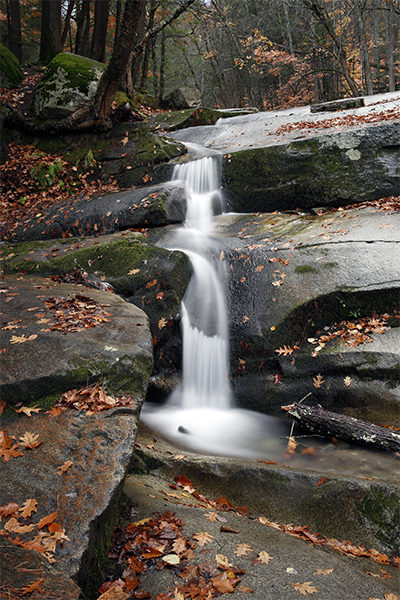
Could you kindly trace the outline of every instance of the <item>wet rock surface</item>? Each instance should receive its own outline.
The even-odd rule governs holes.
[[[57,276],[64,272],[71,274],[77,269],[87,273],[88,284],[102,287],[107,282],[113,286],[114,291],[130,303],[132,310],[139,306],[147,315],[150,322],[150,329],[153,340],[154,374],[171,376],[176,370],[180,370],[182,357],[180,325],[181,310],[180,305],[191,275],[189,259],[181,252],[176,251],[172,252],[150,244],[144,235],[133,231],[101,236],[37,242],[28,242],[9,246],[2,254],[4,268],[9,271],[31,272]],[[83,287],[83,294],[89,288]],[[156,384],[154,391],[158,393]]]
[[[13,241],[43,240],[81,236],[102,235],[125,230],[131,228],[143,228],[154,227],[183,222],[185,218],[187,195],[184,185],[177,183],[169,183],[137,189],[126,190],[80,200],[73,198],[46,211],[45,218],[42,214],[34,220],[16,229],[13,233]]]
[[[182,142],[195,142],[223,153],[223,183],[231,211],[239,212],[264,212],[321,206],[338,206],[398,194],[400,177],[398,156],[399,152],[398,93],[366,97],[364,107],[333,112],[311,113],[310,107],[300,107],[277,112],[273,111],[221,120],[215,127],[196,127],[170,134],[173,138]],[[385,114],[380,122],[379,111]]]
[[[14,406],[19,402],[36,402],[46,398],[53,399],[62,392],[102,379],[114,393],[127,393],[144,397],[152,367],[151,339],[146,315],[138,308],[126,302],[114,294],[67,284],[59,284],[36,277],[10,275],[0,281],[3,294],[2,329],[2,377],[1,381],[2,399]],[[46,304],[50,298],[75,300],[79,303],[73,306],[70,312],[75,312],[74,322],[79,330],[72,332],[51,329],[56,323],[53,313]],[[89,300],[94,300],[100,309],[99,320],[90,322],[90,316],[82,315]]]
[[[30,593],[30,597],[35,600],[44,597],[49,600],[58,600],[62,598],[66,600],[78,600],[81,596],[81,589],[68,577],[54,567],[35,550],[31,550],[16,546],[6,538],[1,535],[0,542],[0,553],[2,568],[2,596],[11,598],[13,593],[19,596],[33,584],[39,582],[38,588]]]
[[[251,597],[259,600],[294,597],[293,584],[308,583],[316,588],[320,597],[326,600],[370,597],[383,598],[385,594],[398,592],[399,570],[383,564],[384,578],[381,564],[368,559],[345,556],[323,545],[315,545],[277,529],[278,524],[290,523],[294,526],[305,526],[323,536],[349,540],[354,544],[366,543],[366,547],[389,552],[387,542],[382,540],[366,508],[377,502],[393,504],[393,487],[389,484],[382,485],[363,477],[351,477],[330,473],[325,466],[297,469],[281,464],[271,464],[190,454],[168,444],[141,427],[137,440],[139,444],[124,489],[136,511],[135,520],[145,519],[168,510],[184,522],[183,535],[193,543],[194,557],[188,564],[217,565],[216,555],[226,557],[230,564],[245,571],[233,596],[246,599],[251,588]],[[185,582],[170,565],[138,576],[140,585],[154,597],[159,593],[171,590]],[[190,485],[203,495],[200,501],[187,489],[176,486],[176,479],[183,476],[190,480]],[[218,498],[236,508],[232,510],[215,509],[206,502]],[[206,531],[212,538],[202,547],[191,536]],[[262,550],[269,555],[267,563],[253,563]],[[249,548],[243,556],[237,555],[239,545],[246,543]]]

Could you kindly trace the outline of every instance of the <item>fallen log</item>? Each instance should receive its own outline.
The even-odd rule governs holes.
[[[302,426],[303,426],[313,433],[326,437],[335,437],[346,441],[371,447],[376,449],[388,451],[400,452],[400,433],[387,428],[383,427],[358,419],[341,414],[324,410],[320,405],[311,407],[297,403],[290,404],[292,405],[281,406],[281,410],[294,419]]]

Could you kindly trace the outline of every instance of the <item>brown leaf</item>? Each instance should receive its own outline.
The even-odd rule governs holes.
[[[255,268],[255,272],[259,272],[263,270],[265,266],[263,263],[262,265],[260,265]]]
[[[231,593],[235,591],[230,579],[226,579],[222,580],[222,579],[211,578],[211,581],[214,587],[218,592],[225,593]]]
[[[284,458],[288,458],[292,455],[295,454],[296,448],[298,444],[293,436],[290,436],[288,440],[288,442],[286,450],[284,456]]]
[[[197,541],[201,547],[208,543],[212,543],[214,536],[211,535],[204,531],[193,535],[193,538]]]
[[[327,569],[318,569],[312,574],[317,575],[321,575],[325,576],[332,573],[336,568],[335,566],[335,568]]]
[[[43,593],[41,587],[40,589],[40,585],[44,582],[44,578],[41,579],[34,582],[28,586],[23,587],[23,595],[30,594],[35,591],[38,591],[39,593]]]
[[[266,551],[261,551],[258,555],[258,560],[262,561],[260,562],[262,563],[269,564],[270,561],[273,560],[273,557],[269,555]]]
[[[23,436],[19,438],[22,446],[28,449],[34,449],[34,448],[39,446],[42,442],[38,442],[39,434],[34,434],[30,432],[26,431]]]
[[[51,524],[56,519],[58,511],[56,510],[55,512],[48,515],[42,518],[37,525],[38,529],[41,529],[47,525]]]
[[[17,450],[18,446],[18,443],[10,448],[6,448],[2,447],[0,449],[0,457],[3,456],[5,462],[8,462],[12,456],[13,457],[24,456],[24,454],[19,450]]]
[[[19,510],[20,513],[21,511],[21,516],[24,518],[29,517],[32,513],[33,512],[37,512],[37,501],[33,499],[29,499],[25,501],[25,502]]]
[[[323,380],[323,376],[319,373],[314,379],[313,377],[313,384],[315,388],[320,388],[325,382],[325,380]]]
[[[326,481],[326,478],[324,476],[320,478],[317,483],[317,487],[321,486],[322,484],[323,486]]]
[[[302,595],[306,596],[308,594],[313,594],[319,591],[318,590],[315,586],[311,586],[312,582],[306,582],[302,583],[295,583],[290,585],[296,590],[299,591]]]
[[[67,472],[69,468],[73,465],[73,461],[69,460],[70,461],[67,461],[62,465],[57,468],[57,475],[61,476],[63,474],[61,473]]]
[[[235,555],[238,557],[243,556],[247,556],[247,553],[252,550],[251,546],[243,542],[243,543],[236,546],[236,548]]]
[[[37,408],[36,405],[33,407],[26,407],[24,406],[17,410],[15,411],[18,413],[23,413],[30,417],[31,417],[31,413],[37,413],[41,410],[43,410],[41,408]]]

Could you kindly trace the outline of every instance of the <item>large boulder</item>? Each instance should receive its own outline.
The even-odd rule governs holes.
[[[11,237],[15,241],[41,240],[81,236],[102,235],[131,228],[147,228],[183,222],[185,218],[187,195],[187,191],[184,185],[178,182],[115,192],[93,197],[89,199],[82,199],[74,197],[47,210],[46,216],[39,214],[34,220],[30,219],[24,224],[14,230]]]
[[[224,189],[231,210],[237,212],[272,212],[276,210],[291,210],[321,206],[336,207],[398,194],[400,183],[400,163],[398,159],[400,150],[400,127],[396,102],[397,93],[365,99],[366,106],[334,112],[311,113],[309,106],[274,112],[267,112],[222,119],[213,126],[193,127],[172,133],[171,137],[184,143],[188,142],[201,144],[222,153],[224,158],[222,176]]]
[[[127,231],[126,232],[96,237],[62,239],[44,242],[27,242],[7,247],[2,261],[5,270],[11,272],[47,275],[60,275],[63,271],[71,275],[75,268],[87,273],[91,284],[103,286],[106,281],[113,286],[115,292],[131,303],[139,307],[148,315],[155,359],[153,376],[170,375],[181,370],[182,350],[180,328],[181,309],[180,304],[190,279],[191,271],[190,261],[186,255],[177,251],[172,252],[156,246],[148,242],[144,235],[137,232]],[[118,358],[118,354],[112,352],[110,356]],[[84,293],[89,288],[82,288]],[[116,298],[111,293],[109,298]],[[158,380],[151,381],[158,385]]]
[[[34,116],[41,119],[62,119],[74,112],[94,97],[101,77],[105,69],[105,65],[91,59],[65,52],[57,55],[48,65],[39,84],[36,89],[31,105],[31,109]]]
[[[400,425],[398,374],[400,369],[398,304],[399,288],[398,265],[400,261],[398,238],[400,215],[366,208],[341,210],[316,216],[285,214],[227,215],[219,217],[217,234],[223,235],[225,259],[230,264],[228,301],[231,341],[230,349],[232,381],[239,403],[245,407],[279,415],[281,405],[289,404],[312,392],[312,398],[326,407],[380,424]],[[377,322],[381,315],[387,315],[385,322],[371,327],[370,335],[344,339],[339,335],[317,342],[323,334],[327,336],[342,328],[366,333],[366,325],[356,319],[373,320],[375,310]],[[316,388],[313,380],[320,373],[326,383]],[[343,321],[349,324],[334,328]]]
[[[20,85],[23,79],[23,75],[19,67],[18,59],[16,57],[11,51],[2,44],[0,44],[0,87],[11,89],[16,88]]]
[[[179,110],[198,107],[201,103],[201,95],[199,91],[191,88],[177,88],[170,94],[168,98],[172,104],[175,109]]]

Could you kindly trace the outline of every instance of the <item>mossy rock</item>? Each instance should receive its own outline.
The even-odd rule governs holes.
[[[2,44],[0,44],[0,87],[10,89],[17,88],[21,83],[23,79],[23,75],[20,69],[17,57],[7,48]]]
[[[36,89],[30,108],[34,116],[40,119],[62,119],[74,112],[94,97],[101,77],[105,69],[105,65],[91,59],[68,53],[59,53],[48,65],[39,84]]]

